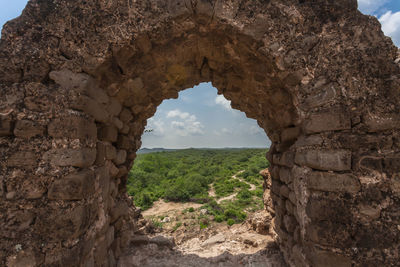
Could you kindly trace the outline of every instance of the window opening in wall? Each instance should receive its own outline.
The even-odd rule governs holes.
[[[217,90],[209,83],[202,83],[192,89],[181,91],[178,100],[166,100],[159,106],[155,115],[148,120],[147,126],[142,138],[142,146],[139,151],[133,167],[130,171],[127,186],[127,191],[137,207],[141,209],[143,218],[141,230],[147,234],[165,238],[164,242],[173,242],[176,251],[182,254],[183,259],[190,254],[195,254],[199,257],[217,257],[222,254],[227,253],[232,257],[232,261],[238,260],[245,255],[257,253],[261,254],[267,247],[274,243],[274,236],[271,224],[272,216],[264,205],[271,205],[269,198],[268,162],[266,156],[270,142],[263,129],[258,126],[256,120],[248,119],[244,113],[231,108],[230,103],[223,95],[217,95]],[[150,249],[146,247],[144,254]]]

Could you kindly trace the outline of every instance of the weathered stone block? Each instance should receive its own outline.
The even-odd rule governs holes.
[[[294,216],[289,215],[285,215],[283,219],[283,222],[286,229],[289,233],[293,233],[295,229],[298,224]]]
[[[101,128],[98,135],[98,138],[103,141],[116,142],[118,139],[118,131],[116,127],[109,125],[108,125]]]
[[[43,135],[46,128],[32,121],[26,120],[19,120],[21,121],[17,121],[14,130],[14,135],[21,138],[24,138],[28,139],[34,137],[38,135]]]
[[[318,146],[322,145],[323,141],[323,138],[319,135],[312,135],[310,136],[302,136],[296,141],[295,146],[296,147],[314,146]]]
[[[279,179],[283,182],[287,184],[289,184],[291,181],[292,180],[291,173],[290,169],[282,167],[281,169],[280,167],[279,174]]]
[[[305,238],[320,245],[331,246],[333,247],[338,246],[342,248],[349,248],[353,242],[349,233],[350,227],[346,225],[340,223],[327,221],[321,221],[317,223],[311,223],[306,227]]]
[[[321,90],[316,94],[307,98],[304,103],[301,107],[302,109],[309,110],[313,108],[319,107],[330,102],[335,99],[337,95],[336,88],[332,85],[326,85],[325,88],[321,88]]]
[[[282,185],[280,188],[280,195],[286,198],[290,197],[289,196],[290,191],[288,187],[286,185]]]
[[[35,221],[34,228],[36,232],[41,234],[48,242],[59,242],[60,240],[75,239],[85,232],[97,216],[97,211],[93,205],[78,205],[77,207],[55,210],[50,210],[47,208],[43,209]]]
[[[294,163],[294,159],[295,155],[293,152],[289,151],[290,152],[285,152],[281,154],[274,154],[273,157],[273,163],[279,165],[289,167],[289,168],[293,167]]]
[[[7,136],[12,135],[12,123],[10,119],[0,117],[0,137],[3,136]]]
[[[74,200],[78,200],[89,197],[94,193],[94,172],[90,170],[85,170],[74,174],[71,174],[66,177],[56,181],[50,186],[48,194],[49,199]]]
[[[97,142],[97,151],[95,163],[98,166],[104,166],[106,158],[106,149],[107,143],[103,142]]]
[[[111,97],[108,105],[107,106],[107,110],[110,115],[114,116],[118,116],[122,110],[122,105],[116,98],[112,97]]]
[[[291,128],[287,128],[282,131],[281,136],[281,142],[286,142],[294,140],[300,135],[301,131],[302,130],[298,127],[293,127]]]
[[[273,182],[272,180],[271,190],[274,194],[279,195],[280,195],[280,188],[282,184],[276,180],[274,180]]]
[[[106,262],[108,257],[107,248],[107,242],[104,236],[102,236],[102,237],[96,240],[94,252],[94,256],[95,266],[102,266],[104,262]]]
[[[358,206],[358,210],[363,218],[364,220],[369,221],[377,220],[380,217],[381,213],[381,209],[379,206],[375,206],[368,204],[362,204]]]
[[[383,171],[383,157],[369,156],[363,156],[359,161],[359,166],[366,169],[381,172]],[[388,169],[389,171],[389,168]]]
[[[110,192],[110,176],[109,171],[106,166],[99,168],[95,171],[97,177],[99,181],[100,187],[102,191],[102,197],[104,202],[106,202]]]
[[[313,221],[319,221],[328,220],[334,222],[338,222],[343,224],[350,223],[353,219],[352,210],[350,205],[344,201],[340,199],[336,198],[332,199],[319,197],[310,197],[308,202],[307,202],[305,211],[308,217]]]
[[[385,131],[393,129],[398,128],[400,127],[400,118],[399,114],[381,114],[377,115],[373,114],[367,114],[364,119],[364,123],[367,127],[368,128],[368,132],[378,132]]]
[[[307,187],[314,190],[330,192],[346,192],[354,194],[360,191],[361,185],[358,179],[354,176],[350,174],[340,174],[325,172],[311,172],[306,179]]]
[[[97,138],[97,128],[95,123],[83,117],[75,116],[70,116],[66,117],[54,119],[49,125],[48,128],[48,134],[55,138],[61,138],[82,139],[88,139],[93,140]]]
[[[114,126],[118,128],[120,130],[122,130],[123,126],[124,128],[124,123],[119,119],[117,117],[113,117],[115,118],[112,118],[112,122]]]
[[[4,177],[2,176],[0,176],[0,197],[3,197],[4,193],[4,181],[3,183]]]
[[[78,150],[70,149],[53,149],[45,153],[44,159],[50,161],[52,165],[61,166],[71,166],[84,168],[89,167],[95,162],[96,158],[96,149],[92,148],[83,148]]]
[[[114,160],[114,162],[116,165],[120,165],[124,163],[125,163],[127,157],[127,153],[126,150],[118,150],[117,154]]]
[[[126,150],[130,150],[134,145],[134,140],[132,140],[128,137],[123,135],[119,135],[117,144],[118,148]]]
[[[117,155],[117,150],[113,145],[109,144],[108,143],[105,147],[105,153],[106,159],[111,160],[117,159],[117,156],[120,154],[118,153]]]
[[[73,102],[71,107],[75,109],[83,111],[88,115],[92,117],[97,121],[104,123],[106,123],[110,120],[111,116],[110,115],[107,111],[105,105],[101,104],[89,97],[82,95],[80,97]]]
[[[119,173],[119,169],[114,165],[114,163],[110,161],[106,161],[105,165],[108,170],[109,173],[111,177],[117,177],[118,173]]]
[[[36,166],[38,161],[38,157],[34,152],[28,151],[19,151],[10,156],[11,157],[7,159],[7,165],[10,167],[19,167],[27,169],[32,168]]]
[[[7,262],[6,266],[11,267],[34,267],[38,265],[34,252],[30,249],[28,248],[27,250],[23,250],[19,252],[15,255],[10,256],[7,258]]]
[[[351,151],[345,150],[310,150],[306,151],[296,152],[295,161],[297,165],[303,166],[307,166],[316,169],[323,170],[342,171],[346,171],[351,170]]]
[[[117,178],[120,178],[126,176],[128,174],[128,170],[126,166],[121,166],[118,168],[119,172],[118,170]]]
[[[352,262],[350,257],[329,251],[325,251],[317,249],[314,249],[314,250],[308,253],[307,253],[311,262],[314,266],[335,267],[350,267],[352,266]]]
[[[292,191],[289,193],[289,199],[295,207],[297,203],[296,199],[297,201],[295,193]]]
[[[82,88],[86,86],[87,83],[90,78],[87,74],[81,73],[75,73],[67,69],[62,69],[64,70],[54,71],[50,72],[49,75],[50,79],[51,79],[62,87],[67,90],[77,89],[81,90]]]
[[[127,203],[123,201],[119,201],[118,203],[117,201],[115,208],[113,208],[110,215],[111,215],[111,223],[113,223],[118,220],[121,216],[128,214],[129,207],[128,207]]]
[[[128,109],[124,108],[120,114],[119,116],[120,120],[124,123],[128,123],[129,122],[133,119],[133,115],[132,114]]]
[[[344,130],[351,129],[351,118],[346,114],[342,112],[328,112],[330,113],[315,114],[310,116],[310,118],[304,123],[303,128],[304,133],[309,134],[318,133],[327,131],[331,131]]]
[[[398,156],[391,156],[385,157],[384,161],[385,171],[386,173],[395,174],[399,174],[400,172],[400,155],[396,155]]]
[[[271,166],[269,169],[271,174],[271,178],[277,180],[281,179],[279,178],[280,168],[277,166]]]
[[[286,200],[285,202],[285,206],[288,213],[289,214],[294,215],[295,213],[295,207],[293,205],[290,200]]]

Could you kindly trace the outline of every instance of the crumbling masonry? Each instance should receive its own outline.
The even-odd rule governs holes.
[[[273,142],[268,158],[272,163],[270,170],[272,177],[271,195],[275,213],[275,227],[286,261],[294,266],[398,266],[400,245],[400,80],[397,49],[389,38],[385,37],[376,18],[363,15],[358,11],[356,0],[100,0],[87,1],[66,0],[31,0],[20,17],[7,23],[3,29],[0,48],[0,266],[114,266],[137,227],[134,209],[125,192],[127,174],[133,163],[147,119],[151,117],[164,99],[176,98],[181,90],[209,80],[237,108],[256,120]]]

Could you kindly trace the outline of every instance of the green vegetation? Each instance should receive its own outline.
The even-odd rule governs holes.
[[[184,202],[189,201],[206,204],[202,207],[208,210],[208,214],[214,216],[214,221],[219,222],[227,221],[229,225],[246,220],[246,211],[254,211],[263,208],[262,196],[263,192],[262,185],[263,181],[259,171],[270,166],[265,157],[266,149],[188,149],[168,152],[161,152],[145,154],[139,154],[129,175],[127,187],[128,194],[134,197],[135,204],[144,210],[150,208],[154,202],[161,198],[167,201]],[[235,198],[217,203],[217,199],[237,193]],[[201,219],[199,223],[201,228],[207,227],[208,221]],[[209,192],[212,187],[217,197],[209,197]],[[195,212],[192,207],[182,212]]]

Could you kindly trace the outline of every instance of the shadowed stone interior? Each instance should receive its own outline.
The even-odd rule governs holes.
[[[0,44],[0,223],[1,230],[0,264],[10,266],[116,266],[121,253],[128,247],[138,228],[136,211],[126,193],[126,178],[141,145],[141,138],[147,119],[153,116],[158,105],[165,99],[178,97],[178,91],[209,81],[238,109],[257,120],[273,143],[268,156],[272,181],[270,194],[275,214],[275,228],[285,260],[292,266],[393,266],[399,262],[400,214],[400,96],[398,56],[397,48],[383,34],[376,18],[364,16],[357,10],[357,0],[315,1],[274,0],[210,1],[201,0],[135,1],[97,1],[31,0],[21,16],[5,25]]]

